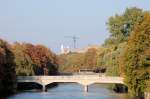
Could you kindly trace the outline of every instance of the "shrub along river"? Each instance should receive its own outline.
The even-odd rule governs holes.
[[[84,90],[83,86],[75,83],[59,83],[58,86],[51,88],[49,88],[47,92],[36,91],[34,90],[30,91],[26,91],[20,92],[14,95],[7,98],[8,99],[130,99],[128,95],[129,94],[116,93],[113,91],[108,89],[106,85],[98,84],[94,84],[90,86],[89,87],[89,92],[87,93],[84,92]]]

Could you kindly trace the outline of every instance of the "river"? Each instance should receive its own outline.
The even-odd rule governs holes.
[[[19,93],[9,97],[6,99],[129,99],[128,95],[126,94],[120,94],[116,93],[111,90],[108,89],[105,85],[99,84],[94,84],[90,86],[89,87],[89,92],[87,93],[84,92],[84,90],[83,86],[79,85],[80,84],[70,83],[60,83],[59,85],[53,88],[49,88],[47,92],[36,91],[32,91],[20,92]]]

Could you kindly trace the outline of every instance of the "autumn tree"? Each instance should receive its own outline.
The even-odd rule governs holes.
[[[123,55],[122,60],[124,65],[125,77],[125,81],[127,84],[129,88],[129,92],[134,96],[141,97],[146,89],[147,89],[147,85],[148,86],[146,82],[150,80],[150,13],[145,13],[144,16],[143,21],[139,24],[137,24],[135,25],[130,37],[129,36],[129,41],[127,43],[127,47],[126,45],[125,51]]]
[[[26,47],[26,52],[31,58],[31,59],[33,62],[37,67],[35,67],[35,69],[36,73],[34,74],[38,74],[43,75],[41,74],[47,75],[51,75],[51,74],[53,75],[57,73],[58,64],[57,57],[54,53],[44,46],[42,45],[37,45],[35,46],[31,44],[24,44]]]
[[[70,53],[68,54],[63,54],[59,56],[60,62],[59,71],[62,72],[70,73],[74,72],[78,72],[80,70],[78,69],[85,68],[84,65],[85,67],[84,62],[84,53]]]
[[[17,75],[25,75],[23,76],[27,75],[27,76],[31,75],[35,75],[34,70],[35,65],[32,61],[30,56],[26,53],[26,46],[25,46],[22,44],[16,42],[16,43],[12,45],[12,50],[14,54],[15,58],[16,68],[15,66],[16,74]]]
[[[85,56],[84,60],[85,64],[85,68],[90,69],[94,69],[97,65],[97,49],[95,48],[90,48],[90,50],[89,48],[87,52],[85,52]]]

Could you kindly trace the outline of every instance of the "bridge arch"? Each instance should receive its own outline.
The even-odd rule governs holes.
[[[35,82],[18,82],[17,85],[17,89],[22,90],[28,90],[35,89],[39,90],[42,89],[43,86],[39,83]]]

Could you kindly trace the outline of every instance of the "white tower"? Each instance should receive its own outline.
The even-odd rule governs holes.
[[[61,45],[61,52],[63,55],[64,51],[64,47],[62,43]]]

